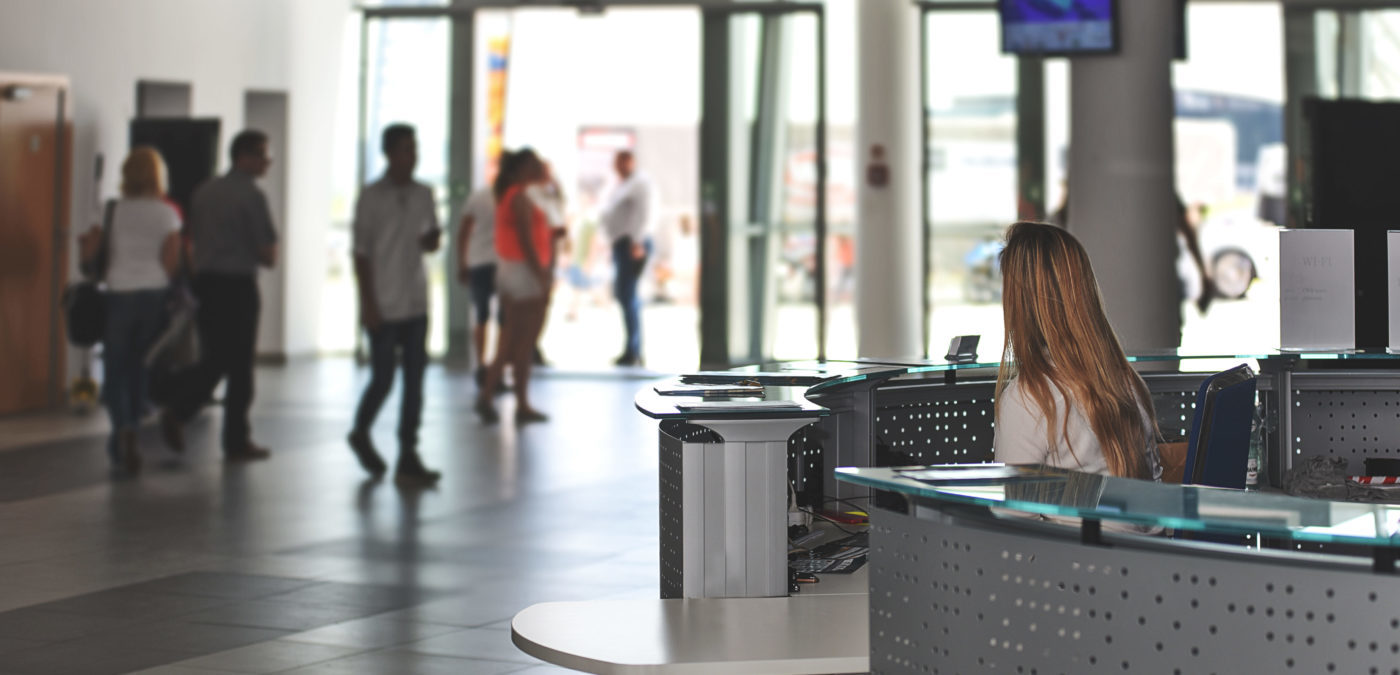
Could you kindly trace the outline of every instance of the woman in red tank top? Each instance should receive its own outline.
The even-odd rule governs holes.
[[[544,178],[543,163],[531,149],[502,154],[497,177],[493,187],[497,202],[496,218],[497,288],[503,307],[504,318],[495,359],[490,365],[478,394],[475,410],[488,425],[500,421],[490,396],[499,387],[506,366],[511,365],[514,375],[514,390],[517,402],[515,419],[518,424],[547,421],[547,417],[529,404],[528,394],[533,352],[543,326],[551,281],[550,266],[552,255],[551,231],[546,217],[526,193],[527,186]]]

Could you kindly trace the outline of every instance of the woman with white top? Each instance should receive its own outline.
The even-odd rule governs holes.
[[[144,358],[164,326],[166,289],[179,261],[181,219],[173,206],[164,201],[167,181],[165,163],[156,149],[144,146],[133,149],[122,166],[121,199],[116,202],[109,226],[105,280],[107,304],[103,354],[104,366],[103,399],[110,416],[112,429],[108,449],[114,468],[132,472],[139,470],[141,462],[137,433],[147,401],[149,376]]]
[[[1010,227],[1001,257],[1005,330],[1004,350],[995,396],[996,427],[994,441],[996,460],[1007,464],[1041,464],[1087,472],[1158,481],[1161,475],[1153,401],[1142,378],[1131,367],[1104,311],[1100,291],[1086,252],[1076,239],[1058,226],[1020,221]]]

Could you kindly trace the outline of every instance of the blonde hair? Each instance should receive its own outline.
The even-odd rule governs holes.
[[[1057,433],[1073,456],[1067,428],[1071,405],[1079,406],[1100,444],[1111,474],[1134,478],[1150,478],[1145,452],[1148,432],[1157,435],[1151,397],[1142,378],[1131,367],[1104,311],[1100,291],[1086,251],[1072,235],[1055,225],[1019,221],[1009,228],[1000,260],[1003,283],[1004,344],[996,391],[998,417],[1003,392],[1013,379],[1046,415],[1047,443],[1053,448]],[[1051,385],[1063,392],[1066,409],[1056,410]],[[1151,421],[1150,431],[1144,428],[1143,410]]]
[[[123,197],[165,197],[167,190],[167,168],[158,150],[150,146],[138,146],[133,148],[124,161],[122,167],[121,193]]]

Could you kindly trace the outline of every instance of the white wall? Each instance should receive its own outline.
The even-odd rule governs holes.
[[[283,240],[282,264],[287,265],[282,315],[263,318],[283,326],[283,349],[291,355],[312,352],[316,342],[314,317],[325,260],[325,234],[330,212],[329,170],[337,106],[341,69],[355,64],[342,62],[342,43],[353,31],[352,0],[4,0],[0,13],[0,71],[63,74],[71,78],[75,132],[73,160],[73,226],[80,230],[95,220],[92,163],[97,152],[105,155],[107,168],[100,190],[103,197],[116,194],[118,168],[127,148],[127,124],[134,115],[135,84],[138,79],[184,81],[193,84],[193,116],[222,118],[222,155],[233,135],[242,127],[244,92],[251,88],[289,92],[291,136],[285,161],[289,162],[287,222],[278,224]],[[221,156],[220,170],[227,169],[228,158]]]

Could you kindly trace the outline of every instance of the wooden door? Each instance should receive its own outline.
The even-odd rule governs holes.
[[[65,86],[42,82],[11,82],[0,76],[0,414],[39,409],[57,403],[62,389],[63,359],[57,297],[66,274],[66,246],[56,245],[68,239],[61,234],[66,218],[67,197]]]

